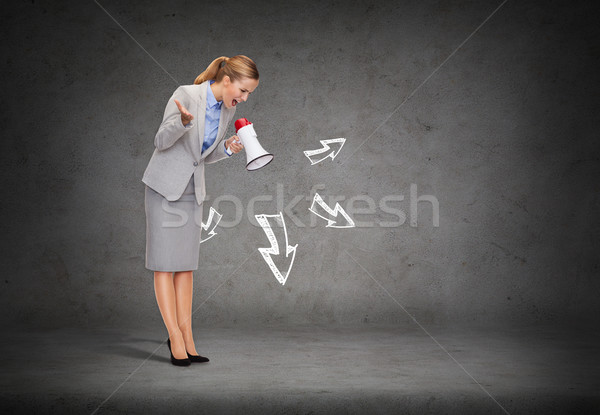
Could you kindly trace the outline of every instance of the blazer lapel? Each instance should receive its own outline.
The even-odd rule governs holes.
[[[224,104],[222,104],[221,114],[220,116],[218,132],[217,137],[215,141],[219,141],[224,138],[224,136],[226,133],[226,129],[228,125],[231,118],[231,114],[232,110],[230,109],[225,108]]]
[[[204,138],[205,122],[206,109],[207,91],[207,86],[210,81],[206,81],[200,85],[198,99],[198,106],[196,110],[196,117],[198,128],[197,127],[198,136],[198,140],[200,148],[200,153],[202,150]]]
[[[235,108],[227,109],[223,102],[221,109],[217,136],[213,144],[201,154],[203,159],[205,157],[213,151],[220,142],[224,136],[227,128],[235,110]],[[204,89],[203,117],[205,117],[206,107],[206,100],[207,88]],[[200,141],[201,148],[202,148],[204,137],[204,128],[203,126]],[[210,81],[206,81],[207,85]]]

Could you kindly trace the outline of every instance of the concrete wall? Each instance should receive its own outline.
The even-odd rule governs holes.
[[[153,150],[153,140],[168,99],[179,84],[190,84],[216,56],[244,54],[254,59],[260,71],[260,86],[235,114],[252,120],[264,147],[276,155],[273,163],[260,171],[246,173],[244,154],[206,167],[208,199],[204,206],[205,220],[212,201],[221,196],[238,199],[243,207],[238,225],[217,228],[218,235],[200,246],[200,269],[195,272],[195,324],[302,323],[390,323],[409,320],[399,303],[420,322],[490,324],[593,321],[598,319],[600,147],[598,142],[599,52],[598,26],[589,5],[570,2],[507,2],[473,35],[473,31],[500,5],[501,1],[320,2],[159,2],[132,4],[106,0],[96,3],[35,1],[3,3],[2,150],[3,166],[1,315],[3,323],[54,327],[69,325],[135,325],[161,321],[154,295],[152,272],[144,268],[145,242],[144,184],[140,180]],[[276,281],[257,249],[269,245],[265,233],[248,218],[248,205],[258,195],[272,200],[255,202],[255,213],[275,214],[287,207],[285,215],[290,244],[298,243],[296,261],[284,287]],[[348,209],[368,207],[367,198],[376,204],[370,214],[353,213],[354,220],[372,224],[349,229],[327,228],[308,211],[314,191]],[[302,151],[319,148],[319,140],[340,137],[348,139],[338,158],[311,166]],[[420,201],[411,219],[411,184],[417,195],[439,201],[439,226],[435,226],[432,202]],[[223,202],[219,207],[224,223],[235,220],[234,204]],[[384,211],[378,203],[399,197]]]

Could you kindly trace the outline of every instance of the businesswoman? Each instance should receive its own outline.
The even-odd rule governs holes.
[[[243,146],[235,134],[225,140],[225,134],[239,103],[245,102],[258,85],[259,75],[256,65],[251,59],[242,54],[230,58],[218,57],[196,79],[193,85],[184,85],[177,88],[167,103],[162,122],[154,139],[154,151],[142,179],[145,184],[146,240],[146,268],[154,271],[154,285],[157,303],[169,336],[167,341],[171,354],[171,362],[178,366],[186,366],[193,362],[208,362],[208,358],[199,355],[196,350],[192,330],[193,271],[198,269],[199,249],[201,237],[202,203],[205,196],[204,165],[218,161],[242,150]]]

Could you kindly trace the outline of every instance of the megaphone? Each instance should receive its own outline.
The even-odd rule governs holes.
[[[241,118],[235,121],[235,126],[237,134],[246,151],[247,159],[246,169],[249,171],[253,171],[262,168],[273,160],[274,156],[273,154],[269,153],[262,147],[257,139],[257,135],[253,127],[253,124],[245,118]]]

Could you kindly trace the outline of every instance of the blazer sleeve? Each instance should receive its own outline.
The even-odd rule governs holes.
[[[204,162],[208,164],[214,163],[225,158],[231,157],[232,156],[225,151],[225,143],[227,134],[224,134],[223,137],[213,151],[205,157]],[[225,132],[226,132],[230,124],[234,114],[230,114],[228,120],[225,124],[224,128]],[[223,114],[220,115],[223,116]]]
[[[231,157],[225,152],[225,141],[223,138],[216,147],[210,154],[205,157],[204,162],[208,164],[214,163],[222,159]]]
[[[175,102],[176,99],[189,110],[192,107],[191,102],[191,98],[180,86],[175,91],[169,100],[166,106],[162,122],[155,137],[154,142],[155,147],[160,151],[167,149],[173,145],[177,140],[194,127],[194,120],[184,126],[181,120],[181,114]]]

